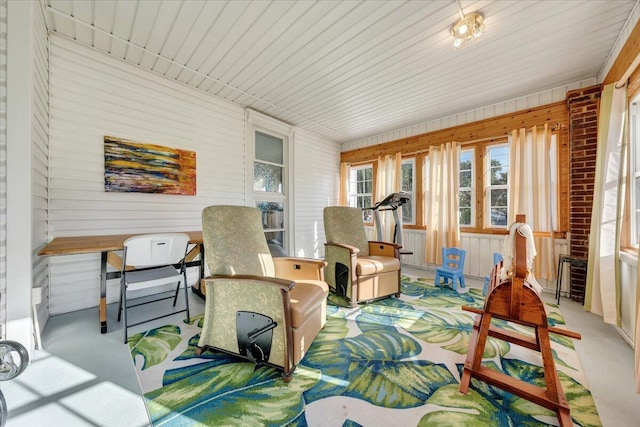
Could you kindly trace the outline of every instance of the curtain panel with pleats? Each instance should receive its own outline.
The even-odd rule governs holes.
[[[551,281],[555,279],[556,263],[553,234],[557,208],[557,193],[554,189],[557,173],[554,153],[556,149],[555,137],[546,123],[543,127],[523,128],[513,130],[509,136],[510,154],[510,178],[508,194],[508,215],[509,223],[515,222],[516,214],[525,214],[527,223],[534,232],[534,241],[537,252],[532,268],[532,274]]]
[[[402,158],[401,153],[399,152],[394,155],[388,155],[384,157],[379,157],[378,159],[374,199],[374,204],[379,202],[392,193],[400,192],[402,175],[401,176]],[[392,210],[379,211],[378,214],[382,236],[376,236],[376,240],[382,241],[393,242],[394,222]]]
[[[441,265],[442,261],[442,247],[460,247],[460,236],[458,208],[459,204],[459,166],[460,144],[455,142],[429,147],[428,154],[425,158],[424,175],[425,179],[424,217],[426,227],[425,262]]]
[[[616,88],[614,83],[604,87],[601,95],[598,128],[594,196],[591,221],[585,304],[586,310],[602,315],[605,322],[620,325],[620,294],[619,255],[620,239],[625,188],[624,129],[627,105],[626,87]]]
[[[350,186],[350,173],[351,169],[350,167],[350,163],[342,162],[340,165],[340,178],[339,199],[338,204],[341,206],[349,206]]]

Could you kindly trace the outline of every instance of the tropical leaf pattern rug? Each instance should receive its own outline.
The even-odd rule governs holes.
[[[330,296],[327,323],[296,370],[290,384],[284,384],[279,371],[268,367],[255,368],[252,364],[222,353],[206,352],[200,357],[194,355],[203,316],[193,318],[191,324],[169,325],[133,336],[128,343],[153,426],[284,426],[523,426],[558,425],[555,413],[504,391],[473,379],[467,396],[459,392],[459,382],[472,330],[474,314],[460,310],[462,305],[482,307],[484,298],[477,288],[460,294],[447,287],[434,287],[431,280],[403,276],[402,296],[349,308],[338,297]],[[571,339],[552,334],[552,348],[563,389],[570,404],[573,421],[578,426],[601,426],[600,421]],[[540,353],[491,338],[485,349],[483,364],[539,386],[544,384]],[[557,306],[548,304],[549,324],[562,327],[564,321]],[[501,328],[532,334],[520,325],[503,322]]]

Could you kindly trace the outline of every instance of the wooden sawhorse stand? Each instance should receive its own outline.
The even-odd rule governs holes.
[[[510,280],[499,283],[499,275],[500,265],[494,266],[491,275],[490,289],[485,301],[484,310],[463,306],[464,310],[477,313],[461,380],[460,391],[466,394],[473,377],[556,412],[561,426],[566,427],[572,426],[569,405],[564,394],[555,366],[549,336],[551,332],[577,339],[582,337],[577,333],[548,326],[547,318],[543,303],[536,292],[524,284],[527,273],[526,256],[526,239],[516,232],[515,269]],[[481,365],[484,349],[489,336],[541,352],[546,388],[541,388],[493,369]],[[501,329],[490,324],[493,317],[533,328],[535,335],[531,337],[515,332]],[[517,215],[516,223],[525,223],[525,215]]]

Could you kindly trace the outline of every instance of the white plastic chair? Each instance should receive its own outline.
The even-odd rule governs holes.
[[[124,315],[124,343],[128,342],[128,328],[182,312],[186,312],[188,322],[190,319],[186,275],[185,258],[188,246],[189,236],[183,233],[163,233],[142,235],[129,238],[124,243],[123,264],[121,272],[121,292],[118,316],[119,322]],[[184,284],[185,310],[175,311],[149,319],[129,324],[127,318],[127,309],[172,298],[175,307],[181,284]],[[171,296],[164,296],[131,305],[127,304],[128,292],[177,283],[175,295]]]

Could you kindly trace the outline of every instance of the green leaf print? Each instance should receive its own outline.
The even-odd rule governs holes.
[[[181,342],[180,327],[173,325],[168,325],[163,327],[154,329],[141,334],[137,334],[129,338],[128,343],[133,358],[140,355],[144,360],[142,371],[160,363],[165,360],[169,352],[173,350]]]

